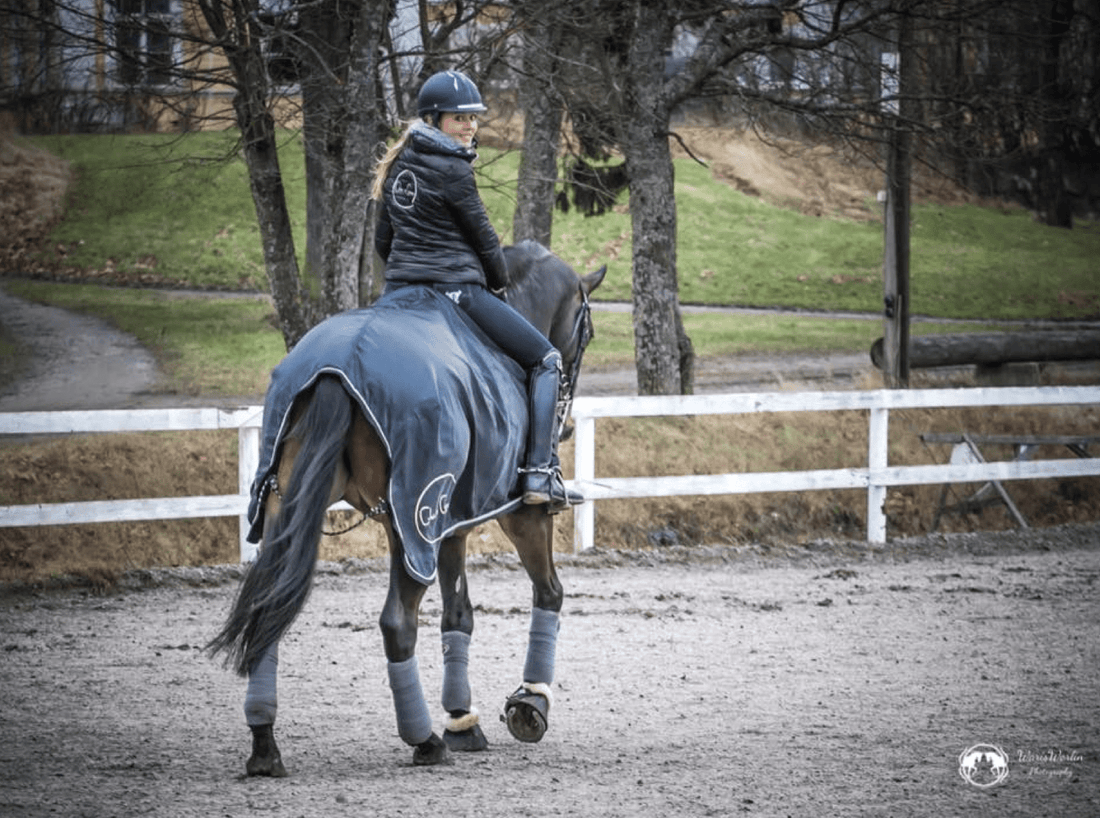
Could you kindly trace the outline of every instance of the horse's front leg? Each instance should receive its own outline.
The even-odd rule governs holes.
[[[443,605],[441,624],[441,635],[443,654],[443,677],[442,704],[448,715],[443,739],[453,751],[480,751],[488,748],[488,742],[479,724],[479,713],[472,703],[472,695],[468,677],[469,649],[473,628],[473,609],[469,596],[465,566],[466,532],[443,540],[438,557],[438,572]]]
[[[423,692],[415,650],[416,646],[419,609],[426,587],[410,578],[403,565],[403,550],[392,534],[390,540],[391,563],[389,588],[380,618],[385,653],[388,661],[387,670],[395,708],[399,737],[414,748],[413,764],[418,765],[431,765],[453,763],[448,748],[441,738],[433,732],[431,718]]]
[[[540,742],[548,726],[548,716],[551,702],[560,614],[564,596],[553,560],[553,517],[541,506],[527,506],[513,514],[500,519],[502,527],[515,546],[533,587],[533,603],[529,628],[529,637],[522,684],[506,701],[503,719],[514,737],[521,741]]]

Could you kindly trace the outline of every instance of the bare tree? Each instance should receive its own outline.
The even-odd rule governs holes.
[[[785,0],[745,2],[690,0],[675,4],[597,0],[574,13],[579,47],[569,50],[573,60],[559,68],[557,82],[584,154],[598,158],[614,148],[624,157],[630,188],[635,346],[639,388],[642,393],[691,392],[693,349],[683,326],[678,299],[674,181],[669,144],[672,116],[688,101],[712,98],[751,121],[767,111],[782,112],[808,130],[862,144],[862,151],[882,162],[887,154],[883,146],[898,136],[923,148],[922,162],[935,166],[939,157],[956,156],[956,167],[1005,169],[1013,159],[1023,169],[1012,177],[1040,203],[1037,209],[1049,223],[1064,223],[1068,217],[1062,195],[1065,157],[1092,153],[1100,146],[1097,106],[1097,0],[1007,0]],[[883,99],[884,56],[897,51],[901,28],[914,32],[910,57],[917,65],[901,99]],[[517,4],[528,18],[547,17],[569,4],[529,3]],[[1069,66],[1075,58],[1087,71],[1075,73]],[[944,49],[956,58],[943,62]]]
[[[267,274],[286,345],[290,348],[317,320],[360,303],[360,293],[369,294],[373,260],[369,191],[374,162],[390,128],[382,82],[386,30],[395,11],[392,0],[194,0],[180,9],[163,0],[0,0],[0,22],[4,23],[0,59],[24,66],[19,77],[0,68],[0,104],[23,111],[22,124],[38,130],[58,128],[193,128],[237,124],[249,176]],[[305,265],[299,268],[278,153],[280,121],[297,113],[302,116],[306,164],[307,203]],[[211,88],[229,89],[233,95],[231,118],[211,107]]]
[[[1062,180],[1075,163],[1096,163],[1100,145],[1100,0],[683,0],[675,4],[630,0],[474,0],[439,4],[417,0],[419,41],[400,52],[389,36],[395,0],[193,0],[203,22],[170,33],[188,44],[184,61],[167,60],[162,25],[153,13],[103,35],[93,0],[0,0],[0,56],[54,42],[71,54],[107,54],[136,88],[168,71],[191,86],[220,83],[234,89],[234,116],[241,132],[271,286],[288,347],[321,317],[366,300],[372,279],[370,209],[366,194],[372,162],[392,122],[384,102],[390,93],[401,116],[422,78],[441,67],[463,66],[481,82],[493,78],[510,57],[509,36],[522,31],[521,98],[527,129],[513,234],[547,241],[557,172],[559,121],[567,114],[582,157],[600,158],[615,150],[624,158],[631,191],[634,318],[638,380],[642,393],[691,392],[693,353],[679,309],[673,166],[669,146],[672,117],[688,101],[712,98],[752,119],[765,109],[783,111],[806,127],[876,145],[885,141],[881,56],[893,49],[903,17],[913,30],[915,79],[889,125],[913,133],[927,163],[946,155],[951,173],[985,192],[1002,192],[1006,183],[1025,187],[1048,223],[1067,223]],[[276,66],[300,82],[307,168],[307,243],[304,268],[299,270],[276,150],[276,107],[284,101]],[[21,52],[22,78],[9,69],[0,76],[0,105],[48,111],[60,69],[57,59],[30,60]],[[180,127],[191,127],[199,113],[185,93],[164,96]],[[163,0],[117,0],[106,7],[158,8]],[[481,27],[503,9],[512,15],[497,26]],[[404,74],[397,62],[415,56],[418,67]]]
[[[751,60],[785,48],[812,51],[866,30],[883,12],[880,5],[850,3],[851,13],[841,13],[844,3],[836,3],[834,12],[796,36],[784,15],[798,21],[801,6],[821,4],[790,2],[768,4],[691,0],[675,4],[606,1],[594,4],[587,35],[590,46],[587,68],[602,79],[579,84],[584,90],[567,95],[567,103],[586,153],[595,154],[615,146],[624,156],[630,190],[635,350],[639,391],[644,394],[690,393],[693,388],[694,351],[682,321],[678,292],[674,174],[669,142],[673,112],[685,101],[710,94],[729,95],[744,86],[737,69]],[[691,44],[684,59],[674,64],[669,58],[678,35],[691,34]]]
[[[1084,168],[1095,167],[1100,158],[1100,4],[1095,0],[1010,0],[996,4],[973,1],[956,3],[920,18],[916,23],[917,53],[922,64],[920,96],[924,112],[918,124],[950,176],[978,194],[1022,199],[1048,226],[1072,226],[1071,195],[1084,192],[1065,182],[1082,179]]]
[[[258,3],[246,0],[229,3],[218,0],[198,0],[200,10],[229,65],[235,90],[234,107],[248,169],[253,200],[259,224],[265,264],[275,305],[287,347],[292,347],[309,328],[312,316],[302,288],[279,160],[275,121],[269,106],[270,91],[264,58],[260,46],[264,35],[260,27]]]
[[[394,10],[391,3],[302,3],[294,28],[280,33],[291,40],[302,69],[301,83],[307,190],[307,242],[305,271],[298,268],[276,148],[275,125],[270,109],[274,93],[267,74],[262,44],[271,38],[271,29],[265,30],[258,0],[198,0],[200,9],[232,71],[236,94],[234,105],[243,140],[271,288],[288,348],[323,317],[360,305],[360,291],[369,289],[369,272],[363,276],[363,256],[370,257],[372,230],[369,203],[370,177],[388,122],[377,92],[381,45]]]
[[[513,220],[513,239],[517,242],[530,238],[549,247],[551,243],[553,208],[558,171],[558,157],[564,102],[557,88],[563,44],[569,39],[567,27],[538,14],[532,14],[521,24],[522,50],[522,64],[519,70],[519,100],[524,119],[523,151],[521,155],[517,189],[517,202]]]

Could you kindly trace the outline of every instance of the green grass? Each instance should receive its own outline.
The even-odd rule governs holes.
[[[984,317],[1014,319],[1096,316],[1100,309],[1100,232],[1095,225],[1079,224],[1079,229],[1068,230],[1040,225],[1021,209],[1007,210],[966,205],[957,207],[927,206],[916,208],[911,231],[912,255],[911,294],[916,310],[933,315],[959,317]]]
[[[222,132],[179,135],[113,135],[41,137],[35,143],[70,161],[76,170],[75,184],[68,198],[65,218],[52,234],[51,244],[67,248],[67,262],[75,266],[149,274],[201,288],[268,290],[261,243],[245,163],[235,151],[235,134]],[[299,254],[304,251],[304,221],[305,191],[300,139],[287,133],[281,149],[288,200]]]
[[[71,251],[68,260],[74,265],[148,273],[200,287],[267,290],[257,225],[243,161],[235,153],[232,133],[199,133],[184,135],[44,137],[36,142],[75,163],[78,179],[64,220],[51,238]],[[680,301],[687,303],[873,311],[882,309],[882,225],[806,215],[763,202],[713,179],[709,170],[690,160],[676,160]],[[1100,228],[1066,230],[1039,225],[1025,211],[963,206],[914,206],[911,253],[912,313],[983,320],[1080,317],[1100,313]],[[609,274],[597,298],[628,300],[631,287],[631,247],[628,193],[622,193],[616,211],[600,217],[555,212],[553,249],[580,271],[609,263]],[[506,241],[510,240],[519,154],[484,151],[479,167],[481,191],[492,221]],[[299,255],[304,251],[304,169],[300,136],[287,131],[282,146],[283,171]]]
[[[871,344],[884,333],[882,323],[874,320],[842,319],[785,315],[732,315],[711,313],[689,314],[682,317],[698,357],[827,352],[869,352]],[[634,361],[632,319],[629,314],[598,312],[594,314],[595,336],[584,358],[585,366],[618,366],[630,364]],[[912,335],[990,330],[990,325],[964,324],[911,324]]]

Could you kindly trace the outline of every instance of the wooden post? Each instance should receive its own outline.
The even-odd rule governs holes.
[[[896,72],[891,78],[889,61],[884,58],[883,111],[888,127],[885,213],[884,284],[884,381],[888,388],[909,388],[909,318],[910,202],[911,142],[907,113],[911,106],[904,98],[908,85],[906,74],[910,69],[912,26],[908,16],[903,15],[899,22],[898,51],[895,57]]]
[[[583,415],[574,415],[574,484],[584,494],[586,483],[591,484],[595,479],[595,417]],[[594,502],[588,501],[574,508],[574,534],[573,553],[577,553],[594,547],[594,531],[595,513]]]

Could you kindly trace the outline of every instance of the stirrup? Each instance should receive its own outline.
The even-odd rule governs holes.
[[[586,500],[580,493],[569,489],[565,486],[559,470],[552,468],[521,468],[523,494],[522,499],[523,503],[529,505],[549,505],[549,513],[554,514],[566,510],[571,506],[582,504]]]

